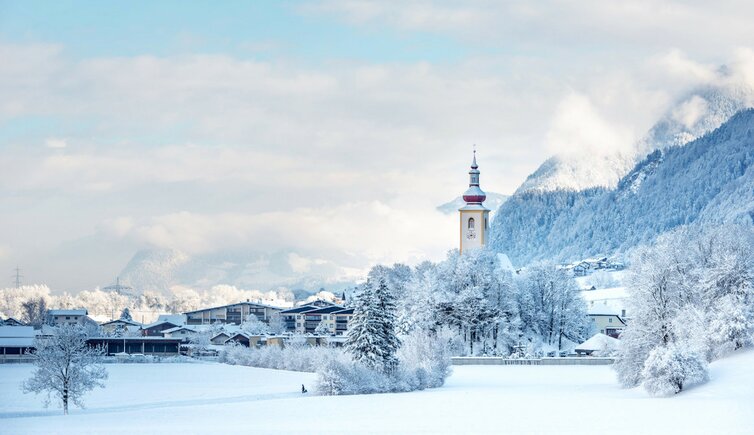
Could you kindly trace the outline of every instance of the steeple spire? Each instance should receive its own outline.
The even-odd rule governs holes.
[[[481,204],[486,198],[486,194],[479,188],[480,171],[479,171],[476,159],[476,151],[474,148],[471,168],[469,172],[469,189],[464,193],[463,198],[467,203],[472,203]]]

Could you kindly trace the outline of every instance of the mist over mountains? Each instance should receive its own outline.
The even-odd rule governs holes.
[[[581,160],[550,158],[499,208],[497,218],[492,225],[491,245],[495,250],[507,253],[516,266],[539,260],[572,261],[588,256],[620,254],[676,226],[701,221],[726,222],[751,222],[753,204],[751,163],[754,159],[754,141],[751,136],[754,125],[754,111],[745,109],[751,106],[753,91],[743,86],[706,86],[691,93],[679,101],[636,145],[631,153],[616,154],[614,160],[603,160],[604,165],[594,168],[588,156]],[[626,170],[629,161],[634,163]]]

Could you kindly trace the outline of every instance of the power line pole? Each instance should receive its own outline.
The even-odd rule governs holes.
[[[21,287],[21,278],[23,278],[23,275],[20,274],[21,269],[17,266],[14,270],[15,270],[15,288],[17,288],[17,289]]]

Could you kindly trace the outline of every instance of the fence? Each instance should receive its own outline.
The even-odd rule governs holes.
[[[518,359],[510,359],[499,357],[452,357],[452,365],[552,365],[609,365],[614,362],[614,358],[596,357],[565,357]]]

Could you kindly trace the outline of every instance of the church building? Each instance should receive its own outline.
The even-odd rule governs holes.
[[[460,244],[459,248],[461,253],[469,249],[481,248],[486,245],[487,241],[489,224],[489,210],[483,204],[486,198],[486,193],[479,188],[479,180],[480,172],[476,160],[476,152],[475,150],[473,160],[469,174],[470,178],[469,187],[463,195],[463,200],[467,203],[459,209],[460,219]]]

